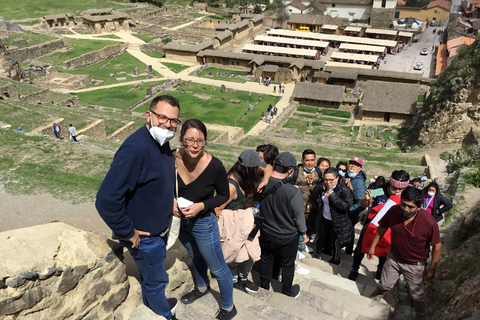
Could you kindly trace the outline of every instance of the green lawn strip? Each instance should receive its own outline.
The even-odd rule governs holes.
[[[42,43],[57,39],[59,39],[58,38],[43,34],[27,33],[22,33],[20,34],[14,34],[9,36],[8,39],[2,41],[5,46],[7,47],[11,46],[14,39],[22,38],[26,40],[28,44],[22,45],[15,45],[16,47],[21,48],[33,46]]]
[[[61,68],[63,71],[63,62],[74,58],[80,56],[85,53],[101,49],[107,46],[116,44],[111,41],[105,40],[93,40],[75,39],[67,38],[68,43],[73,46],[73,49],[68,51],[62,52],[56,52],[37,59],[38,60],[47,63],[56,67],[60,70]]]
[[[212,67],[210,67],[205,69],[197,75],[200,77],[209,78],[219,80],[235,82],[244,83],[246,82],[246,80],[242,78],[232,77],[221,77],[217,76],[218,71],[219,72],[228,72],[232,75],[243,76],[247,75],[250,72],[248,71],[233,70],[227,69],[218,68]],[[213,76],[208,76],[208,72],[213,74]]]
[[[143,51],[141,51],[145,54],[151,57],[156,58],[165,58],[165,53],[151,52]]]
[[[341,123],[348,123],[348,120],[344,119],[340,119],[333,117],[320,116],[318,119],[321,120],[332,122]],[[306,115],[302,113],[295,112],[294,115],[300,117],[307,119],[313,119],[311,120],[317,119],[312,116],[310,115]]]
[[[142,34],[136,33],[133,34],[133,36],[142,40],[147,43],[154,39],[158,38],[158,36],[150,36],[146,33],[140,33]]]
[[[200,89],[197,88],[197,83],[193,83],[193,87],[191,89],[186,82],[182,88],[187,92],[183,94],[177,91],[172,92],[168,92],[179,100],[181,107],[180,118],[197,118],[207,123],[212,123],[224,125],[234,126],[234,120],[237,119],[237,127],[243,127],[246,133],[259,121],[261,112],[265,112],[269,104],[275,105],[280,98],[272,95],[263,95],[262,101],[256,106],[254,106],[254,110],[248,112],[248,116],[245,115],[245,111],[248,107],[247,100],[253,105],[258,101],[259,93],[253,93],[249,97],[249,92],[238,90],[237,95],[233,94],[233,89],[227,87],[228,92],[224,94],[220,91],[220,87],[216,87],[216,91],[212,91],[210,85],[206,86],[200,83]],[[212,95],[211,100],[203,100],[192,95],[196,93],[202,93]],[[149,108],[149,103],[145,103],[134,110],[137,112],[143,112]],[[243,101],[239,104],[229,103],[229,99],[237,99]],[[207,91],[202,88],[207,86]],[[224,97],[225,101],[220,100]],[[243,119],[239,120],[242,115]]]
[[[213,14],[215,15],[211,15],[207,16],[207,18],[214,19],[222,20],[226,19],[230,19],[230,16],[222,14]]]
[[[351,117],[351,113],[347,111],[338,110],[330,109],[321,109],[321,113],[322,115],[336,117],[345,118],[349,119]]]
[[[190,12],[189,15],[194,17],[197,18],[202,17],[205,15],[198,13],[194,12]]]
[[[164,65],[176,73],[178,73],[190,67],[191,66],[179,64],[176,63],[162,62],[163,66]]]
[[[126,109],[146,96],[146,88],[151,86],[151,85],[164,83],[164,80],[157,82],[149,82],[145,83],[135,90],[129,91],[133,86],[129,85],[91,91],[79,93],[76,93],[80,100],[88,104],[94,105],[98,105],[121,109]]]
[[[2,10],[1,15],[5,21],[16,19],[35,18],[42,17],[46,15],[62,14],[67,12],[71,12],[79,16],[81,12],[88,9],[109,8],[124,9],[125,6],[117,3],[118,1],[89,1],[81,0],[55,1],[36,0],[20,1],[6,0],[8,1],[2,1]]]
[[[317,107],[313,107],[301,105],[297,108],[297,111],[306,112],[314,114],[318,112],[319,108]]]

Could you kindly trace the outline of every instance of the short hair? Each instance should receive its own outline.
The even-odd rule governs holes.
[[[160,95],[154,98],[151,102],[150,106],[150,110],[153,110],[159,102],[164,101],[171,105],[173,107],[177,107],[179,110],[180,108],[179,100],[169,94],[163,94],[165,95]]]
[[[286,173],[291,169],[294,167],[289,167],[280,165],[275,163],[273,169],[275,171],[279,173]]]
[[[331,164],[330,160],[324,157],[319,157],[321,158],[318,158],[316,166],[318,166],[323,162],[325,161],[328,162],[330,168]]]
[[[201,121],[197,119],[188,119],[182,126],[180,135],[180,139],[183,140],[185,134],[188,129],[193,128],[197,129],[198,130],[204,134],[204,137],[206,141],[207,139],[207,130],[205,124]]]
[[[422,206],[424,199],[423,191],[412,186],[408,186],[402,191],[401,195],[401,199],[405,201],[413,201],[416,206],[420,208]]]
[[[306,155],[308,155],[313,154],[315,158],[316,156],[315,152],[311,149],[307,149],[303,151],[302,154],[302,160],[304,159]]]
[[[436,189],[436,193],[438,193],[440,191],[439,186],[436,182],[432,182],[425,187],[425,192],[428,192],[428,190],[430,187],[434,187]]]
[[[265,144],[263,145],[259,145],[256,149],[257,152],[263,152],[263,156],[264,160],[267,164],[273,165],[273,163],[275,159],[278,155],[279,153],[279,149],[274,145],[269,144]]]
[[[336,177],[339,176],[338,170],[334,167],[330,167],[328,168],[324,171],[323,177],[324,175],[324,178],[326,174],[332,174]]]
[[[408,173],[404,170],[396,170],[392,172],[391,177],[396,180],[398,181],[405,182],[410,180],[410,177]]]
[[[343,165],[344,166],[348,169],[348,165],[347,162],[343,161],[339,161],[336,165],[335,169],[336,167],[337,171],[339,167]]]

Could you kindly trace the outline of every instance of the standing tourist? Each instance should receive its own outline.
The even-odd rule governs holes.
[[[55,135],[57,139],[61,139],[61,137],[59,135],[60,131],[60,127],[54,122],[52,127],[54,135]]]
[[[165,287],[168,283],[168,275],[165,268],[167,234],[169,229],[174,202],[175,169],[169,142],[174,136],[176,129],[180,122],[178,118],[180,107],[177,99],[169,95],[161,95],[152,100],[149,110],[145,112],[146,124],[125,140],[116,153],[110,168],[97,194],[96,207],[100,215],[123,245],[127,247],[139,270],[143,302],[156,313],[168,319],[172,319],[172,310],[176,305],[176,298],[168,301],[165,296]]]
[[[261,256],[261,268],[260,273],[261,287],[269,291],[271,279],[274,269],[278,270],[281,269],[282,275],[282,291],[285,295],[297,298],[300,293],[300,286],[296,285],[292,286],[295,270],[295,261],[300,234],[303,238],[303,245],[308,241],[303,210],[303,202],[300,190],[291,184],[286,182],[285,179],[292,174],[297,163],[295,157],[290,152],[282,152],[276,157],[274,162],[273,173],[263,191],[263,199],[260,203],[260,208],[261,214],[265,219],[261,230],[260,241],[262,255]]]
[[[209,289],[207,269],[210,268],[211,272],[216,276],[220,290],[221,298],[221,307],[217,314],[216,319],[231,319],[238,313],[233,303],[233,285],[231,273],[224,259],[220,242],[220,237],[217,219],[214,209],[229,200],[229,190],[227,174],[221,161],[204,151],[207,138],[207,129],[202,121],[195,119],[189,119],[182,126],[180,137],[181,148],[176,152],[177,169],[178,197],[189,200],[192,204],[174,211],[175,216],[182,217],[179,239],[187,250],[193,262],[196,281],[196,286],[194,290],[184,295],[181,299],[182,303],[189,304],[208,293]]]
[[[435,182],[431,182],[427,187],[423,189],[424,197],[424,203],[422,207],[428,213],[434,217],[437,222],[440,222],[443,218],[443,214],[452,208],[452,202],[445,197],[445,196],[440,193],[438,184]]]
[[[76,128],[71,124],[69,124],[69,131],[71,135],[71,138],[73,142],[78,142],[76,138],[77,134],[76,133]]]
[[[391,208],[379,222],[379,226],[367,255],[369,260],[373,259],[376,245],[388,229],[391,228],[391,246],[381,275],[381,279],[371,297],[381,297],[386,292],[392,289],[402,273],[415,306],[417,320],[428,318],[428,305],[426,299],[424,284],[425,276],[427,280],[431,279],[435,276],[436,270],[441,254],[441,239],[438,225],[433,217],[421,208],[424,199],[422,190],[409,186],[401,193],[401,203]],[[431,245],[432,247],[432,259],[429,267],[427,268],[427,260],[429,256]]]

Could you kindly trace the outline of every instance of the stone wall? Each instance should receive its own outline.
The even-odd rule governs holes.
[[[92,80],[89,74],[79,75],[63,73],[58,72],[52,65],[46,69],[46,74],[45,79],[38,78],[34,80],[34,84],[44,87],[55,89],[61,88],[71,90],[76,90],[90,84]]]
[[[89,52],[80,56],[64,62],[64,68],[68,70],[72,70],[94,64],[107,59],[111,58],[124,52],[127,48],[129,44],[121,43],[122,44],[111,45],[95,51]]]
[[[32,60],[37,58],[51,53],[58,50],[63,49],[67,46],[66,38],[61,38],[63,39],[58,39],[46,42],[36,45],[28,47],[22,48],[12,48],[8,50],[12,58],[20,62],[28,60]]]
[[[18,94],[16,85],[13,83],[9,83],[5,85],[0,87],[0,99],[17,99],[19,98],[19,94]]]
[[[0,319],[30,319],[40,320],[63,319],[113,319],[116,308],[126,299],[129,289],[126,268],[116,255],[115,243],[102,236],[89,232],[83,231],[62,223],[52,223],[27,228],[8,231],[0,233],[0,251],[6,263],[0,263],[0,273],[3,277],[0,281]]]
[[[60,131],[59,136],[63,138],[67,137],[68,139],[69,135],[68,126],[64,118],[59,118],[52,121],[52,122],[32,130],[32,133],[37,134],[50,136],[55,137],[54,133],[53,132],[53,123],[55,123],[60,127]]]
[[[133,133],[136,131],[135,122],[131,121],[133,122],[130,122],[118,129],[109,136],[108,139],[116,141],[123,141]]]
[[[197,63],[197,53],[195,52],[190,52],[174,50],[166,50],[165,53],[166,53],[166,57],[169,59],[191,63]]]
[[[374,8],[371,13],[370,20],[370,24],[375,28],[389,28],[392,23],[393,23],[395,12],[395,8],[391,9],[381,8]]]
[[[30,104],[45,104],[49,103],[52,104],[53,102],[51,98],[51,94],[49,89],[43,89],[43,90],[24,96],[20,96],[19,100]]]
[[[85,136],[101,138],[105,139],[106,137],[106,133],[105,124],[103,119],[100,119],[91,124],[85,128],[78,131],[77,132],[77,139],[80,139],[84,138],[79,136]]]
[[[276,116],[274,118],[271,124],[269,124],[265,130],[272,132],[276,131],[281,129],[284,125],[297,109],[299,105],[300,104],[296,101],[291,101],[287,107],[280,113]]]
[[[24,77],[23,69],[20,67],[19,62],[15,60],[0,40],[0,77],[4,77],[19,81]]]

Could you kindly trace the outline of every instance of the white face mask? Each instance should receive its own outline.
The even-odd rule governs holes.
[[[151,127],[149,131],[152,137],[162,146],[167,142],[171,140],[175,135],[175,133],[176,132],[165,129],[159,127],[153,126],[152,119],[151,117],[150,121]]]
[[[428,192],[428,195],[429,197],[433,197],[435,194],[435,192]]]
[[[393,191],[392,190],[390,187],[390,191],[391,195],[394,195],[401,196],[401,191],[400,193],[396,193]]]

